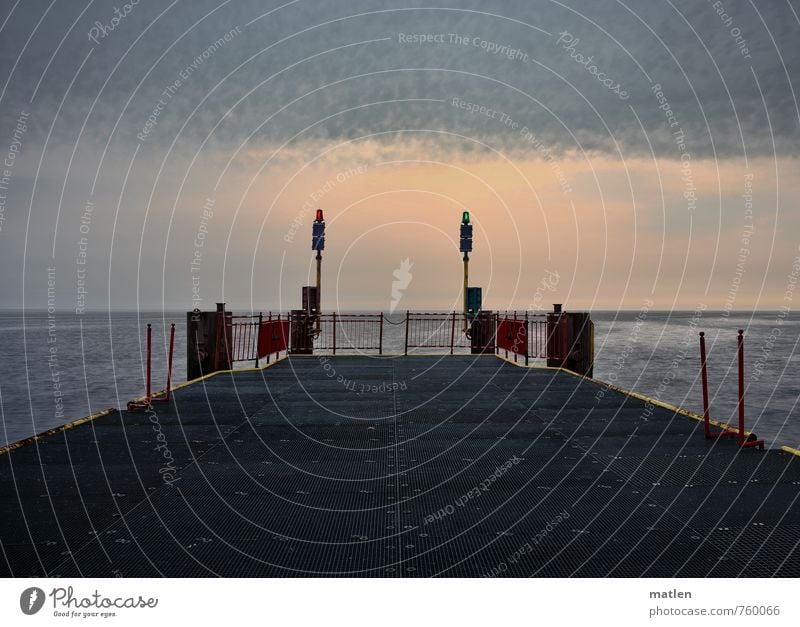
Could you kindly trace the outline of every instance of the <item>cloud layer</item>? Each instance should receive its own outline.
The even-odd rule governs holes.
[[[169,5],[141,2],[117,13],[107,5],[25,3],[7,15],[2,40],[2,127],[9,128],[19,110],[31,109],[38,133],[62,142],[119,140],[151,150],[180,143],[269,146],[338,140],[376,134],[388,143],[403,129],[429,129],[428,143],[482,153],[478,140],[510,154],[531,151],[521,127],[531,129],[552,151],[598,151],[615,155],[655,151],[660,157],[680,157],[672,133],[679,127],[686,135],[691,153],[699,158],[743,155],[796,154],[800,136],[794,86],[800,65],[797,12],[789,3],[777,2],[758,8],[748,2],[658,2],[641,4],[605,1],[563,4],[551,2],[455,2],[420,7],[408,2],[262,2],[197,2]],[[672,125],[652,87],[659,85],[676,125]],[[476,106],[465,109],[453,105],[454,100]]]

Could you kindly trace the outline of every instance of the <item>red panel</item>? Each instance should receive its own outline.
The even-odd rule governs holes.
[[[497,333],[497,345],[498,349],[506,350],[526,357],[528,349],[527,326],[525,320],[516,320],[505,318],[498,320]]]
[[[273,320],[271,321],[263,321],[259,330],[258,345],[258,355],[259,359],[271,354],[287,350],[289,334],[289,320]]]

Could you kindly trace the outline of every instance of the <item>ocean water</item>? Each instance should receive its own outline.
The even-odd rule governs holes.
[[[596,345],[595,378],[701,413],[698,331],[706,332],[712,417],[727,422],[736,423],[737,377],[736,345],[737,329],[745,329],[747,427],[772,446],[800,446],[800,384],[798,342],[800,338],[800,316],[765,312],[723,315],[719,312],[625,312],[593,312]],[[123,312],[74,314],[0,311],[0,424],[0,443],[7,444],[112,406],[118,408],[144,393],[145,324],[153,324],[153,390],[162,390],[166,381],[166,357],[170,322],[176,323],[173,381],[177,383],[186,379],[186,335],[185,312]],[[384,324],[384,353],[403,353],[404,324]],[[402,313],[390,317],[392,323],[401,323]]]

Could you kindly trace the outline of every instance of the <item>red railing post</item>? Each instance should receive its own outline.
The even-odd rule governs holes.
[[[744,397],[745,392],[744,379],[744,354],[743,335],[744,331],[741,328],[738,333],[738,383],[739,391],[738,396],[739,430],[739,444],[743,447],[753,447],[764,448],[764,440],[758,440],[755,434],[745,435],[745,420]]]
[[[175,331],[175,324],[171,322],[170,335],[168,359],[168,364],[167,381],[165,398],[167,401],[170,399],[171,387],[171,376],[173,360],[174,341]]]
[[[710,417],[709,408],[708,387],[706,350],[704,332],[699,332],[700,342],[701,376],[702,386],[703,404],[704,434],[706,439],[710,439]]]
[[[336,353],[336,314],[334,310],[332,317],[332,349],[334,356]]]
[[[738,332],[737,342],[738,356],[738,394],[739,444],[743,445],[745,441],[745,419],[744,396],[744,358],[743,335],[743,331],[741,328]]]
[[[146,400],[150,402],[151,396],[151,355],[152,333],[151,323],[147,323],[146,342],[147,361],[146,366]]]

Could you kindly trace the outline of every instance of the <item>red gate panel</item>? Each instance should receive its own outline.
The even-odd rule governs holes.
[[[260,359],[271,354],[287,350],[289,334],[289,320],[283,320],[279,319],[275,320],[262,321],[259,331],[258,340],[258,358]]]
[[[528,331],[526,321],[506,318],[501,318],[498,320],[497,333],[497,345],[498,349],[505,350],[526,357],[528,356]]]

